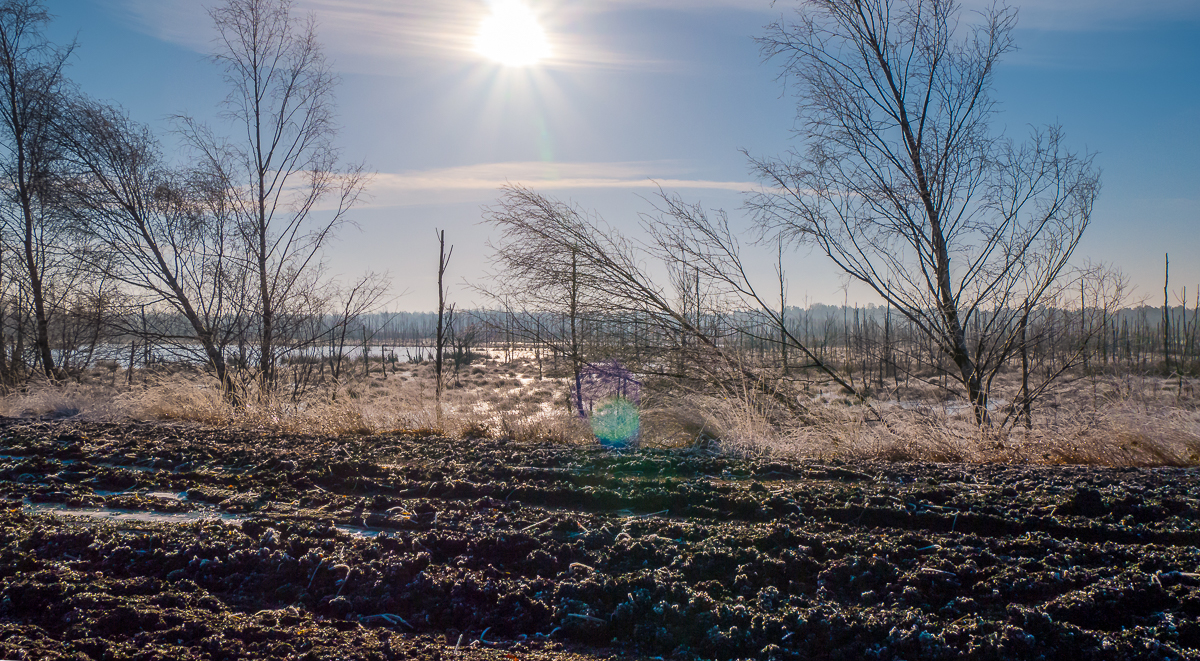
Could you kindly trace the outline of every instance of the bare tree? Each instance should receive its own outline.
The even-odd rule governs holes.
[[[1169,287],[1169,253],[1164,253],[1164,302],[1162,310],[1163,352],[1164,372],[1169,374],[1171,369],[1170,358],[1170,329],[1171,325],[1170,312]]]
[[[333,92],[338,79],[331,71],[318,42],[313,18],[295,16],[291,0],[228,0],[209,12],[220,34],[215,62],[223,67],[230,93],[224,102],[227,114],[241,133],[239,138],[226,142],[190,118],[183,118],[184,134],[207,162],[208,167],[225,181],[256,293],[255,312],[259,378],[265,389],[273,385],[277,360],[295,345],[287,333],[303,325],[286,323],[288,315],[302,317],[308,295],[320,280],[320,251],[341,225],[362,192],[367,179],[361,167],[339,169],[339,153],[333,142],[337,132],[333,111]],[[320,204],[333,209],[317,211]]]
[[[1001,420],[1002,427],[1023,419],[1027,428],[1032,428],[1032,405],[1071,369],[1083,365],[1085,373],[1093,340],[1104,341],[1106,332],[1117,310],[1125,300],[1128,289],[1128,278],[1117,269],[1109,265],[1088,263],[1071,273],[1073,277],[1069,282],[1041,300],[1039,308],[1032,308],[1033,302],[1028,300],[1016,320],[1016,348],[1020,358],[1021,384]],[[1055,367],[1038,376],[1034,385],[1030,384],[1031,372],[1029,354],[1030,344],[1061,342],[1060,334],[1070,337],[1068,349],[1059,359]],[[1063,314],[1070,302],[1060,297],[1076,285],[1080,295],[1078,327],[1063,334],[1054,323],[1055,317]]]
[[[486,211],[485,220],[500,229],[500,236],[488,245],[493,251],[491,261],[494,269],[489,286],[476,288],[501,308],[519,336],[527,341],[535,340],[569,361],[576,397],[571,403],[576,411],[583,410],[579,396],[582,371],[588,361],[584,346],[589,333],[587,319],[606,308],[603,293],[598,289],[595,274],[580,265],[588,261],[580,252],[587,248],[572,233],[590,236],[596,233],[576,209],[541,196],[525,188],[508,188],[499,205]],[[563,320],[561,325],[541,323],[548,316]]]
[[[438,303],[435,344],[435,406],[438,424],[442,423],[442,407],[441,400],[444,387],[443,372],[444,351],[452,333],[454,309],[454,304],[447,307],[444,278],[453,249],[453,245],[447,253],[445,242],[445,230],[436,231],[439,243],[439,256],[437,281],[438,291]]]
[[[660,192],[662,203],[656,222],[645,222],[645,227],[655,241],[658,256],[670,265],[672,256],[679,255],[679,264],[686,264],[711,284],[712,294],[726,299],[726,307],[764,317],[773,331],[768,335],[755,334],[754,330],[744,329],[740,332],[753,335],[763,342],[778,343],[782,350],[785,369],[787,365],[786,350],[791,347],[803,354],[807,362],[796,367],[800,369],[815,369],[849,393],[864,397],[852,383],[788,330],[786,320],[786,283],[781,262],[776,265],[780,294],[779,308],[774,307],[767,294],[756,287],[746,267],[740,243],[724,211],[717,211],[712,218],[700,204],[687,204],[681,197]]]
[[[6,241],[11,241],[21,256],[21,265],[32,307],[37,355],[46,376],[54,381],[62,377],[50,345],[50,324],[52,309],[50,286],[52,281],[60,229],[54,197],[54,168],[57,157],[54,123],[66,83],[62,72],[74,46],[59,48],[49,43],[42,32],[49,16],[40,0],[4,0],[0,5],[0,85],[3,89],[0,101],[0,148],[5,152],[0,167],[3,171],[5,204],[0,206]]]
[[[846,274],[869,287],[925,334],[954,365],[952,375],[962,386],[980,424],[988,422],[988,400],[993,378],[1021,346],[1022,315],[1053,295],[1088,222],[1100,182],[1091,158],[1066,151],[1058,126],[1037,131],[1022,145],[996,134],[988,124],[995,108],[989,94],[997,62],[1011,47],[1016,11],[999,5],[983,10],[979,25],[959,25],[960,5],[952,0],[806,0],[796,22],[773,24],[760,42],[765,55],[783,60],[783,75],[797,85],[805,149],[782,158],[752,161],[766,188],[751,200],[763,233],[817,246]]]
[[[336,386],[343,381],[343,363],[346,359],[348,342],[352,339],[352,331],[357,330],[363,343],[364,367],[369,359],[369,343],[378,331],[369,331],[363,319],[380,301],[386,293],[388,285],[384,278],[368,273],[349,286],[332,284],[322,288],[324,296],[315,299],[313,312],[305,318],[296,317],[296,322],[306,322],[309,328],[290,332],[294,336],[307,338],[306,342],[294,345],[291,360],[293,382],[291,386],[293,400],[298,401],[314,380],[313,367],[319,365],[322,377],[326,363],[330,369],[331,382],[335,387],[330,394],[336,399],[337,393]]]
[[[200,173],[180,173],[167,166],[151,131],[135,123],[115,108],[84,100],[75,103],[63,124],[64,157],[73,164],[75,176],[66,190],[69,206],[90,248],[84,255],[86,267],[108,274],[137,293],[136,304],[154,309],[162,305],[186,318],[187,330],[153,328],[144,341],[166,342],[186,352],[197,345],[230,401],[238,402],[238,390],[226,362],[225,349],[244,329],[239,283],[243,262],[235,259],[232,221],[222,183]],[[139,334],[138,328],[124,330]]]
[[[578,209],[518,186],[506,187],[499,203],[485,213],[485,219],[501,232],[495,257],[501,279],[511,284],[508,294],[522,297],[522,308],[532,312],[555,310],[573,314],[584,308],[598,320],[608,319],[627,324],[636,319],[674,347],[659,347],[651,361],[656,374],[738,389],[750,387],[798,413],[798,400],[746,365],[716,325],[705,324],[706,318],[720,311],[721,302],[713,299],[711,312],[695,312],[695,294],[681,294],[685,281],[696,278],[696,263],[703,278],[720,273],[719,288],[726,295],[753,298],[757,295],[745,281],[735,242],[721,246],[701,245],[704,229],[720,234],[729,228],[688,215],[680,202],[681,223],[666,229],[646,223],[654,240],[649,246],[632,241],[597,218],[587,216]],[[677,292],[673,296],[650,276],[653,262],[666,271]],[[686,368],[667,373],[664,348],[680,352]],[[763,309],[773,314],[776,325],[779,313],[763,301]],[[849,387],[830,369],[829,374]],[[814,366],[827,370],[823,363]]]

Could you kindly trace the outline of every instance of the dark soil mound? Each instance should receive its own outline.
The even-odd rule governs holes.
[[[688,659],[1093,659],[1200,658],[1199,474],[1195,470],[897,464],[824,465],[813,462],[741,461],[697,453],[396,437],[321,438],[164,425],[7,421],[0,423],[0,492],[8,497],[0,518],[0,654],[3,658],[140,659],[327,658],[331,659],[588,657],[618,655]]]

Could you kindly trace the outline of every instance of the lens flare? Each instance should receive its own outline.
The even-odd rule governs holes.
[[[589,364],[580,372],[579,379],[572,389],[572,395],[581,417],[587,420],[597,441],[607,447],[621,448],[636,445],[640,434],[640,414],[638,408],[641,384],[631,373],[614,360],[605,363]]]
[[[527,6],[518,0],[496,0],[492,5],[492,14],[484,20],[476,40],[476,51],[486,57],[506,66],[515,67],[530,66],[547,57],[550,51],[546,36],[538,22],[535,13]]]
[[[596,405],[588,419],[595,437],[603,445],[611,447],[623,447],[632,443],[638,438],[640,427],[640,415],[637,407],[628,400],[621,397],[615,397]]]

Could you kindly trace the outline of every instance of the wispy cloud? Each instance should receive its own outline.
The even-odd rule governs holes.
[[[451,62],[478,61],[473,42],[480,25],[490,11],[488,0],[296,0],[296,8],[316,16],[322,41],[337,60],[374,60],[373,69],[395,68],[397,61],[430,61]],[[594,32],[595,18],[605,12],[650,9],[742,8],[740,0],[698,0],[694,3],[665,0],[634,1],[610,0],[597,3],[531,2],[543,20],[553,55],[545,64],[550,67],[669,68],[675,64],[635,53],[623,52],[607,44],[609,35]],[[99,0],[128,16],[142,32],[205,54],[212,48],[215,36],[206,8],[220,1],[198,2],[194,0]],[[761,7],[766,3],[749,2],[745,6]]]
[[[603,0],[592,4],[597,10],[602,11],[617,8],[637,8],[694,12],[698,10],[732,10],[763,14],[778,14],[785,11],[790,11],[794,3],[783,1],[777,2],[770,0]]]
[[[674,189],[748,191],[759,185],[750,181],[723,181],[686,178],[682,165],[670,162],[547,163],[539,162],[506,162],[392,173],[380,173],[375,176],[369,191],[372,196],[371,206],[403,206],[426,203],[449,194],[482,194],[483,198],[494,196],[495,192],[506,185],[522,185],[538,191],[555,191],[597,189]]]
[[[1020,28],[1071,31],[1108,30],[1125,29],[1160,21],[1200,20],[1200,2],[1193,0],[1030,0],[1023,2],[1009,2],[1018,9]],[[964,8],[969,11],[981,10],[992,6],[992,0],[964,0]]]
[[[319,22],[322,40],[338,62],[351,68],[381,72],[423,61],[457,62],[478,61],[472,47],[475,34],[490,8],[487,0],[296,0],[297,9],[315,14]],[[530,4],[542,16],[554,54],[547,66],[563,68],[676,69],[683,65],[618,46],[622,35],[601,32],[621,23],[601,20],[609,13],[629,14],[649,10],[689,12],[735,11],[762,16],[764,24],[772,16],[793,16],[800,4],[792,0],[603,0],[583,3],[560,0],[530,0]],[[1031,0],[1015,4],[1019,7],[1021,28],[1079,31],[1121,29],[1157,21],[1200,20],[1200,1],[1187,0]],[[221,0],[97,0],[125,14],[145,33],[205,53],[211,49],[214,35],[206,10]],[[992,6],[991,0],[963,0],[967,12]]]
[[[416,59],[447,61],[479,61],[474,44],[477,31],[490,10],[487,0],[440,0],[436,2],[396,2],[389,0],[301,0],[301,6],[314,12],[322,26],[322,36],[334,49],[354,55],[364,55],[385,60]],[[577,4],[544,2],[533,6],[543,9],[540,13],[552,54],[544,65],[557,68],[578,67],[628,68],[652,66],[662,68],[671,65],[662,61],[616,50],[605,45],[604,35],[592,33],[588,29],[597,13],[604,11],[603,4]]]
[[[112,11],[123,15],[135,29],[158,39],[204,53],[208,52],[216,35],[207,8],[217,3],[182,0],[98,0]]]

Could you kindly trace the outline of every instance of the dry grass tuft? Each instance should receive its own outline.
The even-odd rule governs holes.
[[[342,434],[392,433],[418,436],[445,435],[466,438],[508,437],[515,440],[579,443],[592,441],[587,425],[570,415],[553,394],[566,388],[557,379],[536,380],[527,365],[490,362],[448,376],[440,415],[434,403],[433,369],[427,364],[405,365],[385,376],[377,370],[368,376],[357,375],[340,383],[309,391],[298,401],[281,394],[264,395],[252,389],[241,394],[245,404],[238,408],[225,399],[213,379],[191,369],[137,373],[131,386],[104,372],[83,382],[55,385],[40,381],[0,399],[0,414],[31,417],[84,417],[90,419],[130,419],[193,422],[206,425],[266,429],[295,433]]]
[[[0,415],[11,416],[63,418],[84,414],[98,417],[119,416],[122,412],[115,400],[121,393],[116,387],[93,384],[68,383],[56,386],[42,380],[30,383],[27,387],[9,393],[0,399]]]
[[[500,417],[498,435],[504,437],[523,442],[547,442],[565,444],[585,444],[594,442],[591,431],[586,422],[561,409],[554,411],[544,411],[530,415],[521,415],[507,414]]]
[[[1200,407],[1194,383],[1167,383],[1165,379],[1146,376],[1133,380],[1101,376],[1079,380],[1035,409],[1033,430],[1021,426],[979,428],[969,409],[960,406],[922,402],[871,402],[865,405],[842,397],[813,397],[800,417],[787,415],[763,396],[724,398],[691,394],[647,413],[656,437],[667,444],[688,444],[712,438],[723,452],[743,456],[773,455],[822,459],[956,462],[983,463],[987,462],[1121,466],[1200,466]]]
[[[1076,379],[1034,408],[1034,427],[977,428],[967,408],[941,403],[931,393],[909,393],[904,402],[873,401],[866,405],[838,394],[818,393],[802,403],[799,416],[751,388],[723,397],[709,393],[673,392],[658,386],[643,391],[641,443],[661,447],[707,447],[738,456],[806,457],[819,459],[957,462],[991,462],[1125,466],[1200,466],[1200,406],[1198,380],[1170,380],[1152,376],[1096,376]],[[537,378],[533,364],[488,361],[449,377],[440,415],[434,404],[433,372],[429,365],[405,365],[385,376],[377,372],[308,393],[302,400],[245,392],[246,406],[236,408],[224,399],[212,379],[186,369],[136,375],[133,387],[101,374],[89,382],[55,385],[39,382],[0,398],[0,413],[11,416],[68,417],[178,421],[299,433],[342,434],[400,433],[417,436],[446,435],[465,438],[509,438],[517,441],[580,444],[595,442],[586,423],[566,411],[567,378]]]

